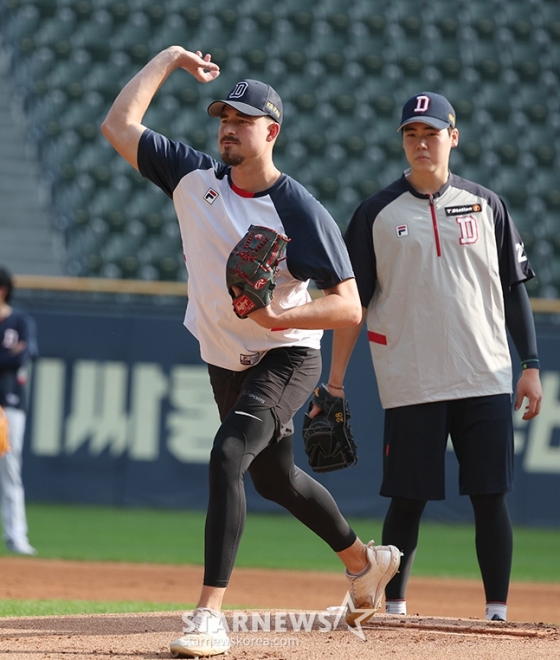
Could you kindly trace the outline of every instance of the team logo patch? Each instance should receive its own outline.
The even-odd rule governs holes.
[[[233,306],[239,317],[243,317],[255,309],[256,305],[249,297],[245,295],[241,295],[233,301]]]
[[[213,204],[219,195],[220,194],[213,189],[211,188],[205,193],[204,198],[204,200],[208,202],[209,204]]]
[[[244,366],[253,366],[259,362],[260,356],[259,352],[254,354],[240,354],[240,364]]]
[[[445,212],[448,217],[451,216],[466,215],[472,213],[479,213],[483,210],[480,204],[474,204],[472,205],[465,205],[461,206],[445,207]]]
[[[408,236],[409,232],[408,231],[408,226],[406,225],[400,225],[396,227],[396,232],[398,237],[401,237]]]

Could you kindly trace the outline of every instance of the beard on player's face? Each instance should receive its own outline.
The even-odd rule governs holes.
[[[237,166],[243,163],[246,158],[240,154],[237,154],[226,151],[221,153],[222,160],[226,165],[233,166]]]

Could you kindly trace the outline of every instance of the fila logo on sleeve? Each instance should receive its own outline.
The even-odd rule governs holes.
[[[205,193],[204,198],[204,200],[210,204],[213,204],[219,195],[220,194],[213,189],[211,188]]]

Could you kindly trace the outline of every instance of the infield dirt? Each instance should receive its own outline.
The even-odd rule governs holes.
[[[232,633],[233,645],[227,660],[320,660],[332,658],[339,660],[371,659],[426,660],[560,660],[560,584],[512,583],[507,623],[488,623],[483,620],[484,596],[479,581],[438,580],[412,577],[409,588],[409,615],[403,618],[379,613],[364,628],[365,641],[350,632],[343,625],[332,631]],[[121,660],[137,657],[146,660],[170,657],[168,643],[182,632],[181,611],[145,614],[29,617],[0,619],[0,658],[13,660],[64,660],[87,658]],[[193,603],[198,597],[202,575],[202,567],[45,560],[34,558],[1,558],[0,563],[0,597],[15,599],[75,599]],[[224,608],[239,607],[257,609],[261,612],[324,611],[326,607],[340,605],[346,592],[346,582],[342,574],[235,568]]]

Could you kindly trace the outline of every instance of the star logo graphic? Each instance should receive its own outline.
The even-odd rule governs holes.
[[[344,615],[348,629],[364,642],[366,639],[365,634],[362,629],[361,624],[366,622],[375,614],[376,610],[372,608],[356,608],[351,597],[350,592],[347,592],[335,618],[332,628],[336,629]],[[352,621],[352,626],[347,622]]]

